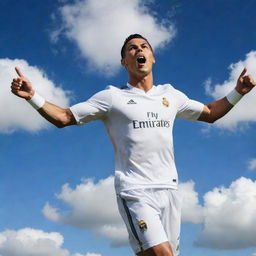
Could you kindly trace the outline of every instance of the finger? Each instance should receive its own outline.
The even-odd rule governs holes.
[[[13,91],[19,91],[20,89],[21,88],[17,87],[12,86],[11,89]]]
[[[13,82],[11,85],[11,88],[21,88],[22,85],[18,83]]]
[[[11,92],[14,93],[18,93],[19,90],[15,89],[12,88]]]
[[[22,78],[23,77],[24,77],[19,68],[17,67],[15,67],[16,72],[18,75],[18,76]]]
[[[22,86],[22,83],[20,82],[13,82],[10,84],[17,86]]]
[[[21,84],[17,82],[13,82],[10,84],[14,85],[18,85],[16,86],[21,85]]]
[[[247,70],[246,66],[241,73],[239,77],[240,78],[244,76],[247,71]]]
[[[252,76],[250,74],[248,78],[248,83],[253,86],[255,86],[255,82]]]
[[[15,81],[11,83],[13,84],[11,85],[22,86],[22,82],[19,82]]]

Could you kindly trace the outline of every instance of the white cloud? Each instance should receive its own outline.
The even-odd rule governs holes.
[[[47,78],[44,72],[36,67],[31,66],[24,60],[17,59],[13,60],[9,59],[0,59],[0,75],[1,79],[0,102],[0,109],[2,110],[0,113],[0,132],[5,133],[10,133],[18,129],[22,129],[28,131],[34,132],[44,128],[47,126],[47,122],[24,100],[12,94],[10,88],[12,79],[17,77],[14,67],[18,66],[26,77],[28,77],[32,83],[34,88],[43,96],[48,100],[56,104],[64,107],[68,106],[69,102],[68,93],[58,87],[51,81]]]
[[[145,6],[147,1],[139,0],[128,1],[126,0],[116,0],[118,1],[106,0],[97,1],[91,0],[76,1],[74,4],[67,4],[60,8],[61,15],[63,20],[65,33],[62,29],[52,32],[51,38],[55,41],[59,34],[64,33],[70,39],[75,41],[83,57],[87,59],[90,67],[102,71],[107,75],[113,75],[120,67],[120,50],[125,38],[130,34],[139,33],[146,37],[150,42],[154,48],[159,48],[166,44],[174,37],[175,33],[174,27],[167,20],[157,20],[156,15]]]
[[[47,233],[42,231],[29,228],[25,228],[17,231],[11,230],[7,230],[0,233],[0,255],[3,256],[48,256],[52,255],[57,256],[70,256],[68,250],[61,248],[63,241],[63,237],[58,233],[53,232],[51,233]]]
[[[256,170],[256,158],[252,159],[248,162],[248,170]]]
[[[50,233],[30,228],[25,228],[18,230],[6,230],[0,233],[0,256],[61,256],[101,256],[100,254],[92,253],[82,254],[78,253],[72,254],[66,249],[63,249],[62,247],[64,240],[63,236],[59,233],[55,232],[50,232]]]
[[[190,222],[196,224],[202,224],[203,229],[195,242],[198,246],[208,247],[218,249],[225,249],[244,248],[256,245],[255,237],[256,237],[256,182],[242,177],[235,181],[228,187],[215,188],[204,195],[202,205],[199,204],[198,195],[194,188],[195,183],[191,181],[178,185],[183,198],[182,217],[182,222]],[[118,212],[115,197],[113,177],[108,177],[107,179],[101,180],[95,184],[90,180],[86,180],[81,184],[77,185],[75,189],[71,189],[68,184],[63,185],[61,192],[56,197],[63,201],[71,209],[67,211],[56,209],[48,203],[46,203],[43,212],[48,219],[77,227],[92,230],[97,236],[101,236],[111,239],[112,246],[116,247],[127,244],[127,232],[121,219]]]
[[[207,247],[217,249],[230,249],[245,248],[253,246],[256,246],[256,214],[255,216],[256,208],[256,181],[255,181],[242,177],[235,181],[227,188],[223,187],[215,188],[211,191],[205,194],[204,199],[204,207],[203,211],[204,215],[203,225],[204,227],[195,243],[199,246]]]
[[[194,189],[194,185],[195,185],[193,181],[189,181],[189,182],[179,184],[179,188],[182,196],[182,221],[185,222],[190,222],[196,224],[201,223],[203,219],[203,215],[202,206],[199,205],[198,194]]]
[[[126,230],[122,220],[118,212],[114,188],[114,180],[112,176],[106,179],[101,180],[95,185],[92,180],[84,180],[82,184],[77,185],[75,189],[71,189],[68,184],[63,185],[60,194],[57,195],[57,198],[63,201],[71,208],[70,211],[62,212],[52,206],[48,203],[46,203],[43,209],[43,213],[48,219],[77,227],[91,230],[98,236],[104,236],[112,240],[112,246],[117,247],[128,243]]]
[[[230,72],[228,80],[227,80],[220,84],[211,85],[211,79],[208,79],[205,83],[205,89],[207,94],[212,96],[215,100],[223,97],[227,95],[235,86],[238,78],[244,67],[247,67],[248,71],[247,74],[251,74],[256,81],[256,72],[255,68],[256,64],[256,51],[250,51],[246,56],[245,60],[238,61],[238,62],[230,65],[229,68]],[[255,107],[256,91],[255,87],[250,93],[246,95],[241,99],[239,103],[237,103],[229,113],[215,123],[216,126],[220,128],[231,129],[231,130],[236,128],[240,125],[248,125],[248,123],[256,121],[256,109]]]
[[[58,209],[57,209],[53,207],[47,202],[44,207],[42,211],[45,216],[52,221],[57,221],[55,222],[59,221],[60,217],[59,214]]]
[[[114,187],[114,181],[113,177],[108,177],[107,179],[99,181],[99,183],[94,184],[92,180],[84,180],[83,184],[77,185],[75,189],[71,189],[68,184],[63,185],[60,194],[57,195],[57,198],[63,201],[71,208],[70,211],[65,212],[55,208],[47,202],[42,210],[45,217],[53,221],[59,222],[74,226],[79,228],[90,229],[97,235],[109,238],[113,247],[125,245],[128,243],[127,236],[127,232],[120,216],[119,215],[116,202]],[[200,223],[202,220],[202,215],[201,206],[198,205],[198,194],[194,190],[194,182],[188,182],[186,183],[180,184],[183,200],[182,220],[185,222]]]

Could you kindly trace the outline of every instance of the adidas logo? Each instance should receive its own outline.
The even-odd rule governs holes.
[[[128,101],[127,104],[138,104],[132,99]]]

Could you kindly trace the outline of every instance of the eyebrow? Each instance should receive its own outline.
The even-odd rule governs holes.
[[[128,44],[127,47],[128,48],[132,46],[138,46],[135,44]],[[146,42],[140,44],[141,46],[144,45],[148,45],[148,46],[150,45]]]

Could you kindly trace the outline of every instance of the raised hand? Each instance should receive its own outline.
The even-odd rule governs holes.
[[[18,75],[18,77],[12,81],[11,89],[12,93],[13,93],[19,97],[29,100],[33,97],[34,93],[35,93],[29,80],[23,75],[18,67],[15,67],[15,69]]]
[[[247,71],[247,70],[245,67],[244,69],[240,75],[237,81],[236,89],[241,95],[245,95],[246,94],[253,89],[256,85],[256,83],[251,75],[245,75]]]

